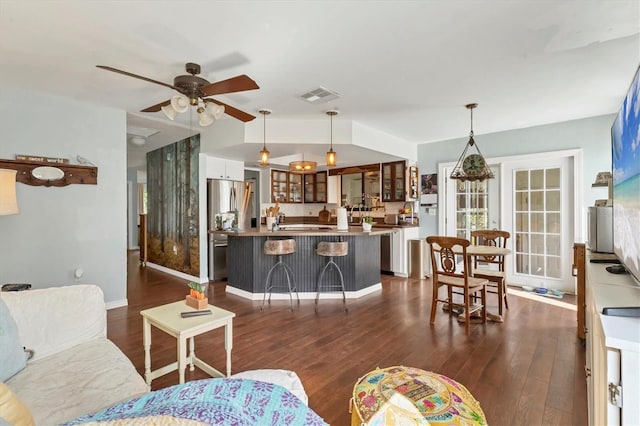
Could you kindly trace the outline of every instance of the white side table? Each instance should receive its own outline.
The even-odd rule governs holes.
[[[182,318],[179,313],[196,310],[186,305],[184,300],[141,311],[143,318],[143,342],[145,353],[145,381],[149,386],[153,379],[178,369],[179,375],[179,383],[183,384],[185,380],[185,369],[188,362],[190,366],[190,371],[194,371],[194,365],[213,377],[226,377],[223,373],[204,362],[195,355],[194,337],[217,328],[224,326],[225,330],[226,372],[227,377],[231,375],[232,327],[232,323],[235,313],[210,305],[206,308],[211,310],[213,314],[186,318]],[[177,339],[177,361],[155,370],[151,372],[151,357],[150,353],[151,341],[151,324]],[[189,339],[190,352],[187,357],[187,339]]]

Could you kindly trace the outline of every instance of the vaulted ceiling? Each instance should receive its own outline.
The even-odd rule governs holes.
[[[126,110],[136,127],[162,128],[160,133],[150,137],[160,143],[169,126],[177,126],[178,133],[189,129],[189,114],[181,114],[174,123],[166,119],[161,112],[140,114],[140,110],[168,99],[175,93],[170,88],[98,69],[95,65],[107,65],[168,83],[184,71],[185,62],[200,63],[203,77],[214,82],[247,73],[261,89],[217,96],[219,100],[258,117],[258,108],[272,108],[272,118],[327,120],[325,110],[337,108],[341,113],[335,120],[351,120],[416,144],[464,136],[469,132],[469,116],[464,104],[478,102],[473,125],[477,135],[616,112],[640,61],[640,5],[639,1],[496,1],[194,1],[46,1],[0,0],[0,85],[12,85]],[[300,98],[303,93],[321,87],[340,94],[330,102],[312,104]]]

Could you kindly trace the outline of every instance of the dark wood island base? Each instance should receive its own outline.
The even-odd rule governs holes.
[[[348,255],[334,258],[343,273],[347,298],[357,298],[381,289],[380,268],[380,235],[391,232],[391,230],[364,232],[354,226],[349,231],[339,232],[334,229],[282,231],[271,232],[265,229],[234,232],[225,232],[228,236],[227,263],[228,275],[227,292],[254,300],[263,300],[265,280],[269,270],[277,260],[275,256],[265,255],[263,251],[264,242],[268,239],[296,239],[296,253],[283,256],[283,260],[292,268],[300,299],[312,299],[316,297],[317,276],[328,259],[315,253],[319,241],[348,241]],[[289,299],[288,291],[274,289],[272,299]],[[338,292],[320,293],[320,298],[341,298],[342,294]],[[272,282],[286,283],[285,275],[278,273],[273,277]]]

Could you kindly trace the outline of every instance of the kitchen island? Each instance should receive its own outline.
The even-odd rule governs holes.
[[[318,243],[322,241],[348,241],[348,256],[333,258],[341,270],[344,277],[347,298],[357,298],[381,289],[380,272],[380,236],[394,231],[387,228],[375,229],[365,233],[360,226],[351,226],[348,231],[337,231],[336,227],[328,225],[300,224],[296,225],[283,225],[279,231],[271,231],[265,226],[239,231],[210,231],[217,233],[222,233],[228,235],[227,262],[228,277],[227,284],[227,292],[255,300],[261,300],[264,293],[265,279],[269,270],[277,260],[276,256],[265,255],[263,251],[264,242],[268,239],[285,239],[292,238],[296,240],[296,253],[283,256],[283,260],[292,268],[300,299],[315,299],[317,275],[328,259],[314,253]],[[289,293],[276,293],[275,288],[271,299],[289,298]],[[338,293],[321,293],[320,298],[343,297]],[[277,275],[272,278],[277,282],[286,282],[284,276]]]

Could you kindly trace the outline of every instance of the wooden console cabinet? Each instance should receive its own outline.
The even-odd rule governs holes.
[[[573,275],[577,277],[577,337],[583,340],[585,339],[585,310],[586,306],[585,301],[585,270],[586,252],[584,243],[575,243],[573,249]]]
[[[589,263],[589,252],[587,252],[585,273],[586,370],[589,425],[636,425],[640,416],[640,381],[639,377],[640,361],[640,318],[610,316],[602,314],[603,307],[640,306],[640,287],[630,275],[618,275],[609,273],[605,270],[606,264]]]

